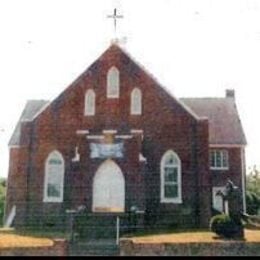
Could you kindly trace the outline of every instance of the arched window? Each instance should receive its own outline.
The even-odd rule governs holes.
[[[131,114],[134,115],[141,115],[142,111],[142,94],[140,90],[141,89],[136,88],[135,87],[131,93]]]
[[[56,151],[52,151],[49,155],[45,163],[45,167],[44,194],[44,202],[61,202],[63,201],[63,197],[64,175],[64,160],[60,152]]]
[[[168,150],[163,156],[161,162],[161,202],[170,203],[182,203],[181,192],[181,162],[177,154],[171,150]]]
[[[87,90],[87,91],[85,95],[85,110],[84,114],[88,116],[89,115],[95,115],[95,92],[91,89]]]
[[[119,76],[119,72],[117,68],[115,67],[111,67],[108,72],[107,75],[107,97],[110,98],[118,98],[119,96],[119,87],[120,83]]]

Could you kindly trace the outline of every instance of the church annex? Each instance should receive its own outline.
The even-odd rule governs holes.
[[[22,226],[31,225],[43,225],[52,216],[56,216],[55,221],[65,224],[66,210],[84,206],[90,214],[127,214],[134,208],[144,216],[144,225],[149,223],[173,225],[177,227],[208,227],[209,220],[215,210],[223,211],[223,204],[219,196],[215,196],[217,190],[222,188],[230,178],[245,193],[245,158],[244,149],[246,142],[236,106],[234,90],[227,90],[224,98],[176,98],[169,93],[141,66],[135,61],[118,44],[113,43],[95,62],[53,101],[37,100],[29,100],[26,105],[9,143],[10,159],[5,217],[6,225]],[[241,202],[241,210],[245,205],[245,196]]]

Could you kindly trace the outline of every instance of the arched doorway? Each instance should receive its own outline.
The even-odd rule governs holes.
[[[108,160],[101,164],[101,165],[98,169],[94,177],[93,186],[93,199],[92,208],[93,212],[124,212],[125,206],[125,182],[124,177],[120,168],[113,160]]]

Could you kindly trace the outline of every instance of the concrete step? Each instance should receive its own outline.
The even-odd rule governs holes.
[[[106,241],[98,241],[100,240],[95,241],[91,240],[93,241],[79,241],[70,246],[70,255],[73,256],[95,255],[98,256],[112,256],[119,255],[119,248],[115,243],[115,241],[110,241],[112,240]]]

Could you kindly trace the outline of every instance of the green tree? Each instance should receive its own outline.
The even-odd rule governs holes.
[[[6,180],[4,178],[0,178],[0,226],[4,225],[3,224],[4,208],[5,203],[6,191]]]
[[[256,215],[260,210],[260,170],[257,169],[255,165],[246,177],[246,197],[247,207],[247,211],[249,214]]]

